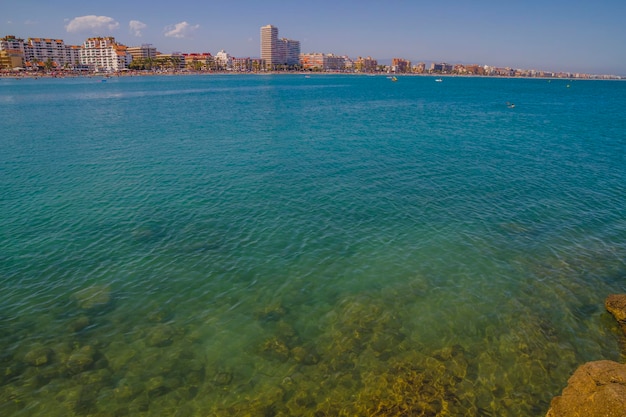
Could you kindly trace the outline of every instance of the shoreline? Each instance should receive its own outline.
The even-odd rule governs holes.
[[[224,75],[294,75],[317,76],[347,75],[360,76],[376,76],[417,77],[472,78],[517,79],[560,80],[572,81],[573,80],[596,81],[625,81],[626,77],[616,76],[570,77],[540,77],[518,76],[485,75],[467,74],[445,74],[431,73],[427,74],[405,73],[368,73],[346,72],[322,72],[300,71],[269,71],[255,72],[251,71],[247,72],[239,71],[164,71],[160,72],[132,71],[128,71],[109,73],[93,73],[65,72],[61,71],[57,72],[46,73],[23,71],[18,72],[12,71],[0,71],[0,79],[28,79],[51,78],[103,78],[136,77],[163,76],[180,76],[199,75],[203,76]]]

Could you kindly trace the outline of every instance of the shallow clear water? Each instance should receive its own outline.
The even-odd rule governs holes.
[[[607,294],[626,291],[626,82],[460,78],[401,77],[395,84],[383,76],[209,76],[16,80],[0,79],[0,353],[0,414],[8,416],[127,415],[470,415],[521,416],[542,415],[577,366],[591,359],[620,359],[618,328],[602,306]]]

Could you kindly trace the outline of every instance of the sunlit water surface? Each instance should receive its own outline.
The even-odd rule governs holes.
[[[542,416],[576,367],[588,360],[620,359],[618,327],[602,306],[606,295],[626,290],[626,82],[458,78],[404,77],[393,83],[385,76],[203,76],[0,80],[0,416],[266,416],[403,415]]]

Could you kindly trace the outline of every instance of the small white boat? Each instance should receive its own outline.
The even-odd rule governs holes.
[[[440,78],[435,79],[436,82],[440,82],[444,81]]]

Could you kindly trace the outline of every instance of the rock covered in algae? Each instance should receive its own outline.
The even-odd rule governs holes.
[[[80,315],[82,316],[77,317],[70,322],[68,326],[68,330],[71,332],[78,332],[84,329],[91,324],[89,317],[85,315]]]
[[[40,345],[36,345],[25,354],[24,358],[24,362],[32,366],[40,366],[48,364],[51,360],[53,355],[53,350],[47,347]]]
[[[158,324],[149,330],[146,340],[147,345],[153,347],[162,347],[170,345],[173,341],[176,335],[176,331],[171,325],[165,324]]]
[[[112,300],[110,285],[93,285],[77,292],[73,294],[72,298],[82,310],[90,310],[109,306]]]
[[[138,350],[121,341],[114,341],[106,347],[106,349],[103,353],[108,363],[108,365],[113,371],[118,372],[129,364],[136,357]]]
[[[611,361],[603,360],[601,361],[589,362],[579,367],[570,378],[567,386],[563,391],[561,396],[554,397],[546,417],[577,417],[581,416],[590,417],[626,417],[626,365]]]
[[[272,359],[277,360],[283,362],[289,358],[290,354],[290,350],[287,342],[283,339],[276,337],[271,337],[263,342],[260,349],[263,356],[268,359]]]
[[[145,387],[141,379],[137,377],[132,378],[123,378],[118,381],[116,386],[113,391],[114,396],[119,399],[126,399],[133,398],[143,391],[144,391]]]
[[[605,301],[605,306],[607,310],[611,313],[620,324],[622,328],[626,331],[626,294],[610,294]]]
[[[320,359],[316,351],[312,348],[305,346],[295,346],[291,351],[291,355],[296,362],[306,365],[313,365],[318,363]]]
[[[84,371],[88,369],[94,362],[96,351],[94,347],[90,345],[86,345],[74,351],[68,358],[66,364],[68,370],[72,373],[79,373]]]

